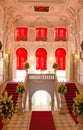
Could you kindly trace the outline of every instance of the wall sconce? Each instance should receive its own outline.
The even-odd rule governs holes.
[[[2,51],[0,51],[0,58],[3,58],[4,56],[4,52]]]

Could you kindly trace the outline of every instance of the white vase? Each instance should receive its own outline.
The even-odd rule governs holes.
[[[55,74],[57,69],[55,67],[54,72]]]
[[[28,69],[26,67],[26,73],[28,73]]]
[[[64,96],[64,94],[60,94],[61,101],[60,112],[58,113],[62,114],[66,114],[66,106]]]
[[[22,102],[22,98],[23,96],[24,95],[20,94],[19,93],[18,98],[16,109],[18,109],[15,111],[19,114],[21,114],[21,112],[23,112]]]

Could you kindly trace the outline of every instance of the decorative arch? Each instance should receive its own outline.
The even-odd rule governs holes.
[[[62,48],[58,48],[55,52],[55,57],[56,61],[58,64],[58,70],[66,70],[66,50]]]
[[[26,49],[21,47],[22,48],[18,48],[16,51],[16,69],[19,70],[24,70],[24,63],[27,61],[28,53]]]
[[[35,53],[36,57],[36,70],[40,70],[38,69],[42,70],[46,70],[47,68],[47,52],[44,48],[40,48],[36,50],[36,55]]]

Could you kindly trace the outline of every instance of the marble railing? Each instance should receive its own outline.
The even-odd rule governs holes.
[[[55,80],[55,74],[28,74],[28,79],[31,80]]]

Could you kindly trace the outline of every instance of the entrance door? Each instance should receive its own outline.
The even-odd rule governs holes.
[[[40,110],[38,111],[43,110],[51,110],[51,97],[49,93],[43,90],[42,90],[35,92],[33,96],[32,97],[32,110]]]

